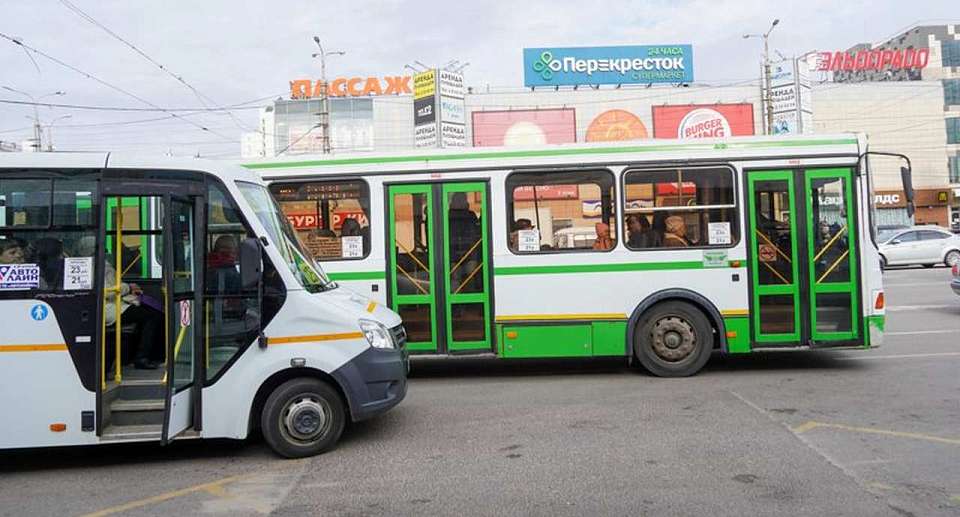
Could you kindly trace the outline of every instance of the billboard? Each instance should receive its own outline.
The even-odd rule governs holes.
[[[576,85],[673,83],[693,82],[694,78],[692,46],[688,44],[673,45],[649,45],[590,47],[523,48],[524,85],[528,87],[543,86]]]
[[[585,135],[585,141],[590,142],[619,141],[643,139],[648,138],[648,130],[639,117],[628,111],[620,109],[612,109],[601,113],[593,119],[589,125]]]
[[[812,89],[807,66],[796,59],[780,61],[772,65],[771,76],[770,95],[773,118],[773,123],[770,134],[809,134],[813,131]],[[764,117],[764,127],[767,122]]]
[[[464,82],[462,74],[446,70],[431,69],[417,74],[413,77],[414,87],[414,142],[416,148],[433,147],[462,147],[466,145],[464,90]]]
[[[746,136],[755,134],[753,105],[748,102],[738,104],[730,104],[654,106],[652,110],[654,129],[654,138],[674,139],[681,138],[707,138],[733,136]]]
[[[398,95],[411,93],[410,82],[411,76],[394,76],[378,77],[372,76],[370,77],[341,77],[330,81],[327,93],[328,97],[363,97],[385,95]],[[322,80],[315,81],[308,79],[296,79],[290,81],[290,99],[299,99],[320,98],[323,94],[324,84]]]
[[[416,148],[436,147],[438,141],[437,136],[436,71],[432,69],[413,75],[414,91],[414,143]]]
[[[571,108],[560,108],[556,109],[496,111],[473,111],[472,116],[472,127],[473,145],[477,147],[498,146],[516,146],[550,144],[572,143],[576,142],[576,133],[575,110]]]

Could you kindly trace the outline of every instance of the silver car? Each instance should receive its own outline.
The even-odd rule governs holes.
[[[960,235],[954,235],[949,230],[936,226],[915,226],[901,229],[881,231],[878,235],[878,240],[882,267],[897,265],[922,265],[926,267],[931,267],[937,264],[946,264],[949,268],[960,262]]]

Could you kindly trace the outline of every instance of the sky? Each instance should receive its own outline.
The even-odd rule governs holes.
[[[53,123],[51,131],[57,150],[116,151],[230,159],[239,156],[240,134],[257,126],[257,107],[289,94],[289,80],[321,76],[312,36],[317,35],[327,50],[345,50],[346,54],[327,58],[327,77],[405,75],[404,65],[417,61],[439,67],[455,59],[470,64],[463,70],[467,86],[499,90],[522,90],[522,48],[527,47],[661,44],[692,43],[696,83],[724,84],[759,76],[761,40],[743,39],[742,34],[764,32],[774,18],[781,21],[770,37],[771,49],[791,57],[812,50],[840,50],[862,42],[880,42],[915,24],[960,23],[955,0],[797,1],[742,0],[610,1],[567,2],[556,0],[441,2],[282,0],[162,0],[132,2],[120,0],[0,0],[0,87],[9,87],[39,97],[60,90],[66,95],[45,97],[44,102],[115,108],[183,108],[241,106],[228,112],[206,112],[120,111],[41,107],[37,111],[43,126]],[[0,140],[18,142],[32,137],[33,107],[0,102]],[[4,34],[74,68],[69,68],[2,38]],[[29,97],[0,88],[0,101],[27,101]],[[111,36],[106,29],[128,41],[147,57]]]

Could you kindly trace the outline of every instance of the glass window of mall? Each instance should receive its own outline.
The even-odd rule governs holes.
[[[740,239],[736,216],[733,171],[723,167],[707,168],[688,168],[649,170],[631,170],[624,173],[624,201],[623,210],[627,238],[626,247],[632,250],[681,247],[730,247]]]
[[[608,251],[616,246],[616,223],[614,211],[614,175],[607,170],[587,170],[582,171],[548,172],[527,172],[511,174],[506,180],[509,247],[512,252],[521,254],[542,253]]]
[[[370,253],[370,197],[368,184],[361,180],[339,180],[296,183],[281,183],[272,185],[271,190],[300,239],[317,260],[357,260],[365,258]]]
[[[946,67],[960,67],[960,40],[946,40],[941,42],[942,56],[942,65]]]
[[[960,79],[945,79],[943,82],[945,104],[950,105],[960,105]]]
[[[947,144],[956,144],[960,143],[960,117],[955,117],[951,118],[946,118]]]

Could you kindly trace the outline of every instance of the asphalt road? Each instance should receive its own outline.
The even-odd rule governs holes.
[[[887,343],[871,351],[782,352],[713,359],[699,376],[686,379],[657,379],[631,370],[621,361],[517,363],[473,360],[417,362],[407,401],[384,417],[350,427],[336,452],[295,462],[276,459],[261,442],[185,442],[166,447],[135,445],[0,454],[0,515],[316,515],[895,515],[960,515],[960,299],[949,290],[946,268],[887,271]]]

